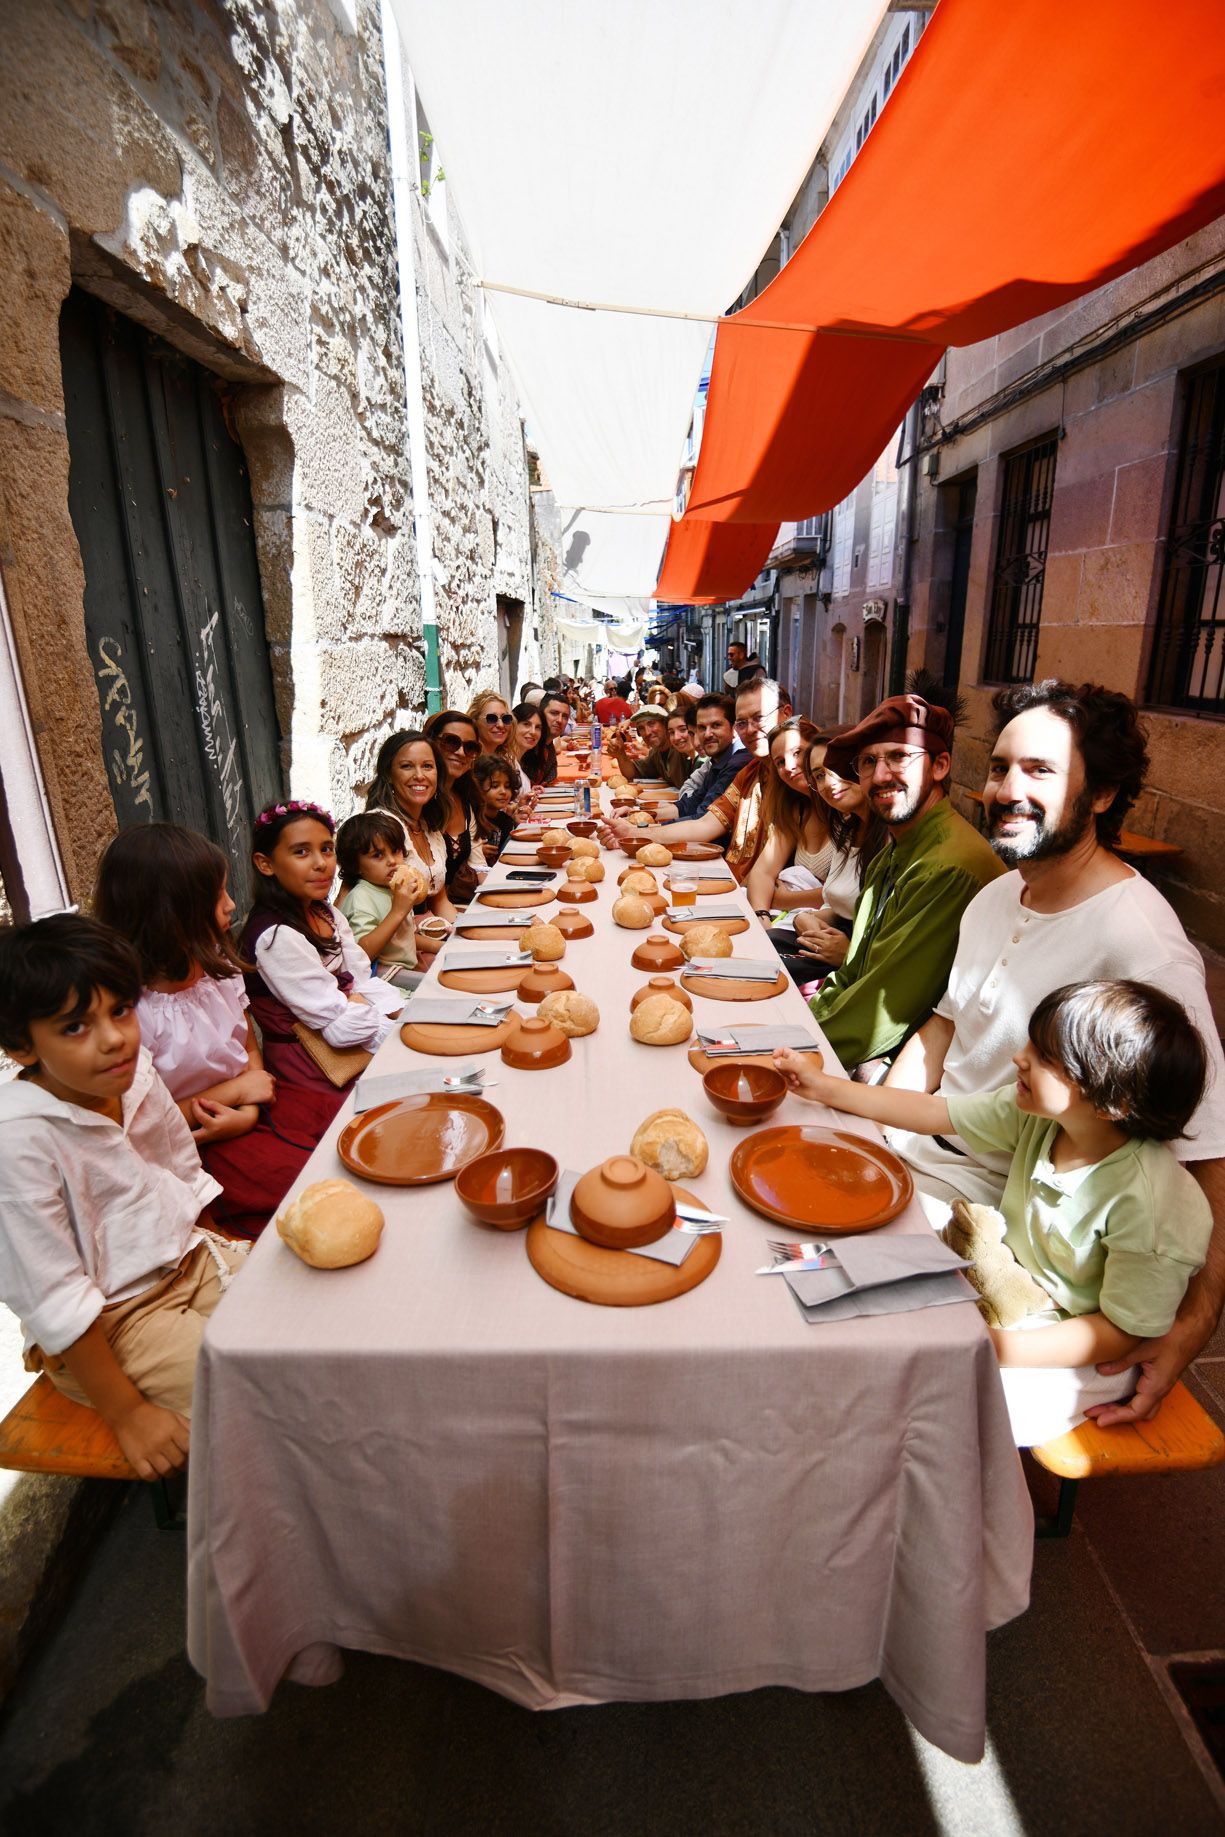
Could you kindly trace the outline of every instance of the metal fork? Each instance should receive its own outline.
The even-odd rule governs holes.
[[[767,1246],[773,1254],[775,1262],[798,1261],[806,1261],[828,1253],[832,1247],[827,1243],[819,1242],[800,1242],[780,1240],[767,1240]]]

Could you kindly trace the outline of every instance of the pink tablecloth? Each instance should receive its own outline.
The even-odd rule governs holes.
[[[450,1185],[377,1191],[388,1221],[377,1256],[350,1271],[314,1272],[267,1232],[207,1331],[196,1388],[190,1497],[189,1650],[219,1715],[263,1710],[282,1676],[323,1683],[339,1673],[338,1647],[378,1651],[453,1670],[530,1707],[710,1696],[774,1684],[839,1691],[879,1677],[922,1734],[965,1761],[983,1753],[986,1631],[1027,1606],[1033,1522],[990,1345],[972,1305],[824,1326],[806,1326],[781,1279],[754,1277],[774,1229],[735,1199],[725,1168],[740,1133],[711,1112],[683,1050],[640,1046],[627,1035],[628,996],[645,978],[628,965],[638,935],[612,927],[613,856],[590,939],[570,944],[565,966],[602,1007],[602,1025],[558,1071],[521,1074],[487,1059],[510,1142],[535,1142],[580,1169],[626,1146],[645,1114],[680,1103],[710,1136],[710,1168],[690,1185],[730,1220],[718,1269],[699,1289],[663,1307],[629,1310],[592,1308],[548,1289],[528,1264],[522,1235],[490,1233],[468,1222]],[[735,1018],[811,1020],[795,992],[737,1009]],[[332,1147],[347,1105],[299,1183],[343,1172]],[[422,1063],[392,1037],[375,1070]],[[836,1120],[790,1097],[775,1120]],[[737,940],[738,955],[769,949],[756,929]],[[698,1019],[727,1018],[730,1006],[697,1000]],[[927,1229],[914,1206],[890,1230]]]

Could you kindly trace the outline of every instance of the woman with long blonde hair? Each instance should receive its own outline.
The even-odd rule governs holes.
[[[513,764],[515,763],[514,730],[514,718],[507,700],[497,691],[487,690],[476,694],[470,703],[467,713],[476,726],[482,756],[496,754]]]

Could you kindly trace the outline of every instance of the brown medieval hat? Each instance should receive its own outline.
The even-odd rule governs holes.
[[[888,698],[858,724],[830,741],[825,754],[825,767],[840,777],[852,777],[854,760],[868,745],[899,744],[922,747],[933,757],[951,752],[954,730],[953,719],[946,709],[909,693]]]

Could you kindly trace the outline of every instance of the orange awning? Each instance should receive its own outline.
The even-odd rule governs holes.
[[[1225,212],[1225,37],[1220,0],[1015,0],[996,7],[979,0],[943,0],[852,168],[791,261],[748,307],[718,328],[700,455],[685,518],[673,528],[657,592],[673,599],[724,598],[741,593],[764,559],[777,522],[815,515],[841,501],[870,469],[947,345],[970,345],[1045,313],[1158,254]],[[754,544],[718,537],[710,525],[755,526]]]

